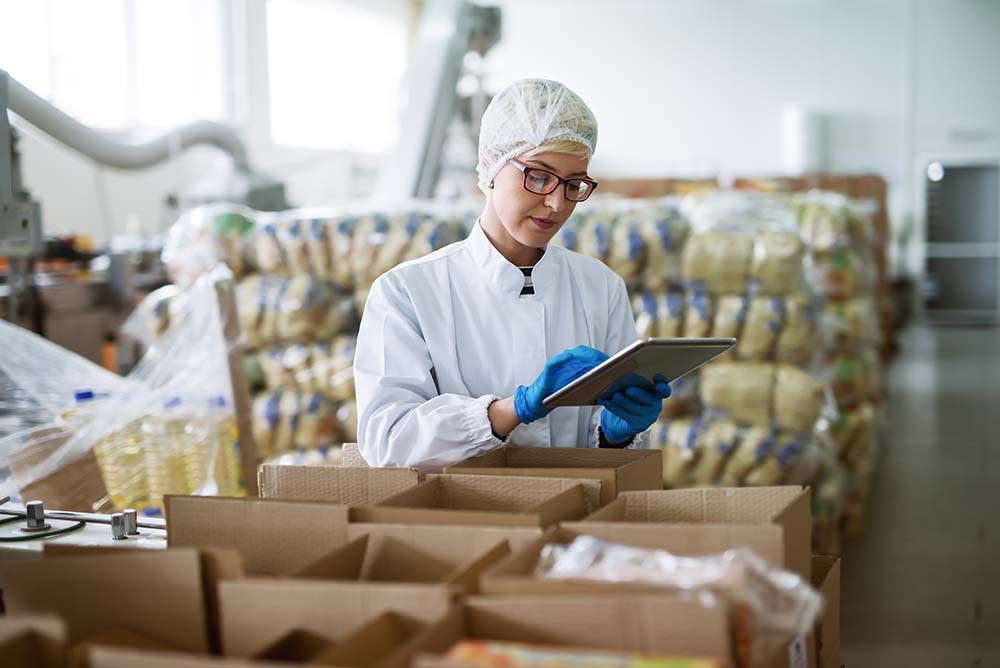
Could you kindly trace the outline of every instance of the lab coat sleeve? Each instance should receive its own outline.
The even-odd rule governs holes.
[[[612,355],[638,340],[638,336],[631,304],[625,284],[621,277],[614,275],[614,284],[611,289],[611,302],[609,308],[607,344],[605,351],[608,355]],[[600,419],[600,414],[604,409],[599,407],[594,410],[591,418],[590,439],[589,447],[599,447],[600,441],[598,430]],[[637,435],[627,447],[629,449],[644,449],[649,447],[649,430]]]
[[[491,395],[471,397],[454,394],[439,394],[432,371],[433,363],[410,299],[393,274],[385,274],[376,281],[369,295],[361,322],[354,363],[358,416],[358,444],[360,452],[369,465],[378,467],[397,466],[438,469],[503,445],[506,441],[494,436],[487,412],[488,406],[499,397]]]

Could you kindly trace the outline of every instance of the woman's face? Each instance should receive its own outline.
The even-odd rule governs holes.
[[[523,187],[524,175],[520,170],[509,164],[505,164],[494,179],[494,188],[490,191],[492,206],[505,232],[519,245],[530,248],[542,248],[547,245],[573,212],[577,203],[565,198],[565,184],[561,184],[549,195],[540,195],[529,192]],[[587,177],[588,160],[562,153],[544,152],[529,158],[516,157],[517,161],[527,166],[545,170],[564,178]]]

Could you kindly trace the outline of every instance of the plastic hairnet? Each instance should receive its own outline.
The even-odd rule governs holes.
[[[478,184],[485,194],[496,175],[508,159],[553,140],[565,140],[577,142],[588,148],[592,157],[595,151],[597,139],[597,122],[591,110],[578,95],[559,82],[541,79],[523,79],[515,82],[496,95],[486,109],[482,118],[479,141]]]

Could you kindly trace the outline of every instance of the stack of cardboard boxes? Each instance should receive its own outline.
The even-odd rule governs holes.
[[[475,665],[448,652],[461,640],[550,645],[593,661],[597,651],[698,658],[680,666],[763,666],[836,668],[839,663],[839,561],[810,555],[809,490],[796,487],[660,490],[660,452],[506,448],[465,462],[438,475],[422,476],[415,470],[353,467],[264,467],[259,476],[261,498],[167,497],[168,550],[89,548],[46,549],[40,559],[0,563],[7,617],[0,617],[0,657],[4,666],[116,668],[120,666],[231,667],[313,665],[394,668],[412,665],[446,668]],[[534,571],[544,545],[566,543],[581,534],[690,557],[743,547],[813,583],[824,595],[825,609],[814,630],[762,657],[733,610],[648,584],[543,580]]]

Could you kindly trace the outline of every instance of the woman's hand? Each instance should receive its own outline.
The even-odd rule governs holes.
[[[598,350],[584,346],[578,346],[561,353],[549,359],[537,379],[529,387],[519,386],[514,395],[514,410],[521,423],[527,424],[546,417],[553,409],[543,404],[544,398],[581,376],[608,359],[606,354]]]
[[[670,388],[666,378],[658,374],[654,378],[655,389],[651,390],[643,387],[633,386],[617,392],[599,402],[604,407],[600,420],[601,431],[609,442],[619,444],[628,441],[649,428],[655,423],[661,412],[663,400],[670,396]]]

